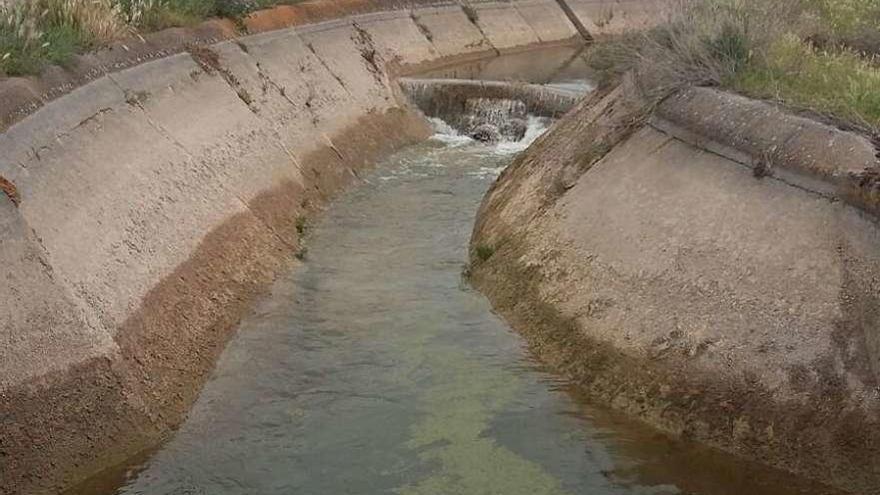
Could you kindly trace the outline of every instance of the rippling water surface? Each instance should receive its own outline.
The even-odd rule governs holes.
[[[306,259],[295,271],[281,278],[240,328],[183,427],[164,447],[119,474],[94,481],[76,493],[253,495],[258,494],[505,494],[666,494],[686,492],[710,494],[815,493],[780,475],[749,466],[691,445],[675,442],[581,402],[566,384],[532,363],[517,336],[492,311],[487,301],[461,280],[474,213],[493,179],[527,143],[478,144],[438,126],[440,132],[433,139],[392,156],[359,185],[334,204],[310,230]],[[531,118],[528,140],[538,137],[546,122]]]

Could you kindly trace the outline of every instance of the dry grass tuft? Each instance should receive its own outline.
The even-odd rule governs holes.
[[[129,33],[130,29],[120,14],[120,9],[109,0],[22,0],[11,4],[0,7],[0,67],[5,73],[13,75],[37,72],[46,63],[64,64],[75,53],[109,41]]]
[[[0,0],[0,75],[20,75],[37,73],[47,64],[65,64],[75,54],[140,31],[154,31],[169,27],[192,25],[211,17],[224,17],[238,20],[258,8],[277,3],[295,3],[297,0],[12,0]]]
[[[83,39],[91,42],[100,43],[110,41],[130,32],[130,28],[122,17],[120,6],[111,0],[29,0],[29,3],[35,4],[43,12],[41,21],[44,25],[69,28],[75,30]]]
[[[633,70],[646,97],[658,100],[687,85],[720,86],[755,97],[771,99],[839,119],[843,119],[863,128],[876,129],[880,126],[880,71],[876,59],[869,50],[858,50],[855,46],[870,46],[871,39],[880,39],[879,25],[869,19],[880,19],[880,0],[682,0],[670,9],[666,21],[649,32],[638,34],[597,47],[592,57],[592,65],[605,75],[605,83],[612,81],[624,72]]]

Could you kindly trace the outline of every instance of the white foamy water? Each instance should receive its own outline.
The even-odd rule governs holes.
[[[494,151],[499,154],[513,154],[523,151],[527,148],[539,137],[547,130],[551,122],[548,118],[529,115],[527,122],[527,128],[524,137],[519,141],[501,141],[494,145]]]
[[[514,154],[523,151],[547,130],[551,122],[548,118],[529,115],[527,121],[527,127],[524,137],[519,141],[502,141],[486,144],[477,142],[468,136],[461,133],[439,118],[428,118],[436,132],[430,139],[455,147],[467,145],[475,145],[492,154],[505,155]]]
[[[431,139],[452,146],[460,146],[470,144],[474,142],[474,140],[468,136],[462,134],[441,119],[432,117],[428,118],[435,131]]]
[[[564,90],[578,93],[585,94],[595,90],[595,84],[588,80],[584,79],[572,79],[546,84],[545,86],[549,88],[561,89]]]

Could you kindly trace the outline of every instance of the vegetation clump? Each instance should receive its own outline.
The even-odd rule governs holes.
[[[602,75],[602,82],[609,83],[625,72],[634,71],[647,96],[657,100],[687,85],[718,86],[753,97],[773,100],[798,109],[808,110],[874,133],[880,126],[880,0],[686,0],[674,7],[665,22],[650,31],[598,45],[591,57],[591,63]]]
[[[0,7],[0,70],[11,75],[34,73],[46,63],[63,64],[75,53],[124,34],[128,28],[120,15],[120,9],[108,0],[22,0]]]
[[[475,252],[476,258],[480,263],[485,262],[489,260],[495,253],[495,249],[491,246],[483,244],[478,244],[475,248]]]
[[[304,216],[299,216],[296,220],[295,225],[296,231],[299,236],[302,236],[306,234],[308,229],[308,219]]]
[[[149,32],[171,27],[189,26],[211,17],[229,18],[239,21],[254,10],[280,3],[295,3],[295,0],[44,0],[0,0],[0,75],[21,75],[38,73],[45,66],[51,64],[63,65],[69,62],[73,55],[105,44],[113,40],[140,32]]]

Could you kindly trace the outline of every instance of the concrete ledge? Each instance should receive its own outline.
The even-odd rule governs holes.
[[[867,211],[878,213],[876,176],[880,168],[877,146],[867,137],[788,112],[778,106],[709,88],[690,88],[665,100],[657,109],[654,126],[684,141],[752,167],[757,175],[772,176],[826,196],[846,200]]]
[[[49,67],[37,78],[12,77],[0,79],[0,131],[4,130],[49,102],[109,73],[126,69],[150,61],[185,51],[187,46],[209,44],[232,38],[237,35],[234,25],[229,20],[212,20],[190,29],[174,28],[142,37],[122,41],[95,52],[78,56],[65,68],[55,66]]]
[[[473,98],[508,99],[523,101],[528,112],[535,115],[557,118],[569,111],[585,94],[574,91],[538,85],[499,81],[485,81],[450,79],[424,79],[400,78],[398,82],[409,99],[427,115],[450,121],[464,112],[467,100]]]

